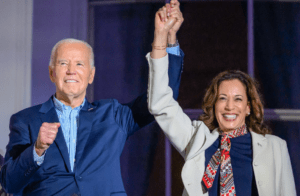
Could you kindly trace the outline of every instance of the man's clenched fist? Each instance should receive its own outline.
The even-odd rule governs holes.
[[[37,140],[35,144],[35,149],[36,153],[40,156],[44,155],[43,154],[50,146],[54,141],[56,137],[58,130],[59,126],[60,128],[60,123],[43,123],[41,127],[40,128]]]

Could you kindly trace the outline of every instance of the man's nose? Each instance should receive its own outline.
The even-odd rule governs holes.
[[[76,75],[76,64],[72,63],[69,63],[68,67],[67,68],[67,74],[70,75]]]

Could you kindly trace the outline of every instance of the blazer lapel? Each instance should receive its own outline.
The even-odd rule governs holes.
[[[267,147],[267,140],[263,135],[259,134],[256,133],[250,130],[250,131],[252,138],[253,155],[253,162],[255,162],[255,160],[259,159],[260,155],[263,154]],[[264,160],[263,158],[262,160]]]
[[[86,102],[81,110],[79,114],[79,125],[77,133],[76,155],[76,160],[78,161],[76,165],[79,166],[79,165],[82,161],[83,157],[81,157],[85,154],[84,152],[86,149],[86,144],[92,129],[93,119],[94,115],[95,116],[96,106],[92,105],[87,100]]]
[[[42,112],[41,118],[42,122],[55,123],[59,122],[52,99],[52,96],[48,101],[43,104],[40,110],[41,114]],[[59,127],[58,132],[56,138],[54,142],[58,148],[63,158],[68,171],[69,172],[71,171],[70,166],[70,164],[68,150],[63,134],[61,127]]]

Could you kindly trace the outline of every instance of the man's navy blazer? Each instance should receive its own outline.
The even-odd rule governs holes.
[[[127,138],[142,127],[148,124],[154,120],[148,111],[147,106],[147,95],[145,93],[129,104],[121,104],[116,100],[112,99],[96,101],[92,103],[86,101],[79,114],[79,122],[77,134],[77,142],[74,168],[73,173],[70,168],[68,149],[60,126],[55,141],[46,151],[43,163],[39,166],[35,163],[33,155],[34,145],[43,122],[59,122],[53,102],[52,97],[45,103],[25,109],[13,115],[10,121],[10,130],[9,141],[5,158],[5,163],[1,170],[1,183],[3,188],[9,193],[15,193],[23,195],[59,195],[66,196],[70,195],[103,196],[124,196],[126,195],[122,180],[120,168],[120,156]],[[169,55],[170,61],[169,78],[170,76],[170,84],[174,92],[174,97],[177,99],[183,62],[183,52],[180,56]]]

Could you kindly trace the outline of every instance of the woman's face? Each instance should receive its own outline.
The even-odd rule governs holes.
[[[246,90],[244,85],[237,79],[231,80],[226,80],[222,82],[219,86],[217,100],[215,106],[215,115],[219,126],[222,131],[227,132],[240,127],[245,124],[245,120],[246,116],[250,113],[250,107],[247,98]]]

